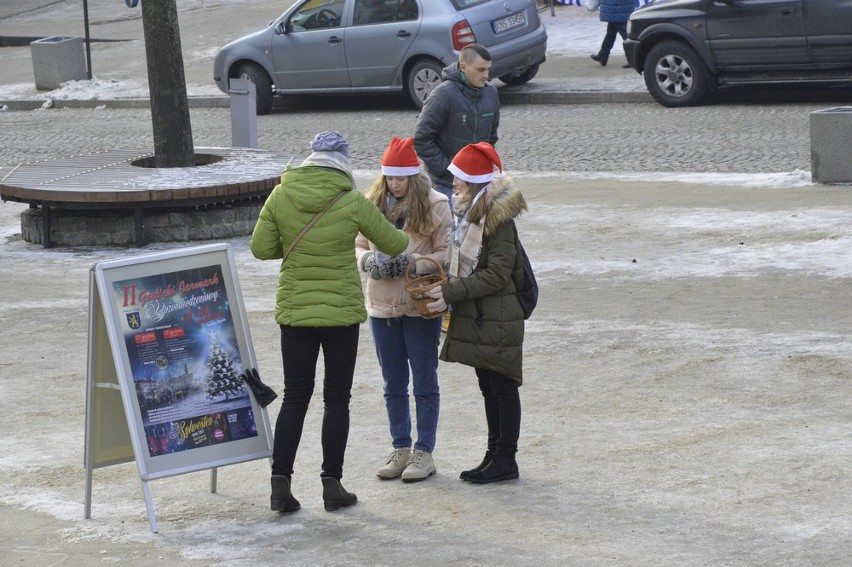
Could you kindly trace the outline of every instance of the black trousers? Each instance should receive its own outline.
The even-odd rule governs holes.
[[[349,408],[359,337],[359,325],[340,327],[294,327],[281,325],[281,345],[284,373],[283,404],[276,423],[274,440],[272,474],[290,476],[293,472],[293,466],[301,437],[305,418],[314,390],[317,363],[320,349],[322,349],[325,369],[323,385],[323,399],[324,409],[321,438],[323,457],[321,476],[341,479],[349,428]]]
[[[488,448],[492,453],[496,453],[513,456],[517,451],[521,420],[521,406],[518,387],[516,383],[503,375],[491,370],[476,368],[475,371],[478,378],[480,390],[483,396],[488,430]]]
[[[602,57],[608,59],[611,51],[614,46],[617,35],[620,35],[623,40],[627,37],[626,22],[609,22],[607,25],[607,29],[599,54]]]

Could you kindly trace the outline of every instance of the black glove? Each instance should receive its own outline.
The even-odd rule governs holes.
[[[252,368],[247,370],[239,376],[250,388],[259,405],[263,408],[269,405],[273,400],[277,398],[277,393],[271,388],[262,382],[256,369]]]
[[[372,278],[377,280],[380,279],[379,275],[378,266],[375,260],[375,253],[369,252],[362,257],[362,270]]]
[[[395,279],[403,277],[411,259],[410,255],[400,255],[391,258],[384,262],[378,265],[378,271],[379,279]]]

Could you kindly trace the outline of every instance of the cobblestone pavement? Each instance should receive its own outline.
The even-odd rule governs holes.
[[[827,107],[825,103],[778,104],[763,106],[733,103],[685,109],[666,109],[654,103],[593,105],[507,105],[503,107],[498,148],[509,171],[600,172],[726,172],[749,173],[786,172],[797,169],[810,170],[809,113]],[[150,111],[129,109],[62,109],[0,113],[0,130],[5,141],[0,163],[4,167],[112,149],[139,149],[149,151],[152,146]],[[346,135],[353,150],[353,165],[359,169],[375,169],[388,139],[395,135],[404,136],[412,134],[418,113],[401,102],[362,110],[358,101],[337,97],[309,105],[287,107],[274,114],[258,117],[259,147],[303,156],[314,133],[327,129],[338,129]],[[230,111],[226,108],[201,108],[190,111],[195,146],[230,146]]]

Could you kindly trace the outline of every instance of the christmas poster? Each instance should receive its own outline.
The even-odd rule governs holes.
[[[114,282],[113,289],[144,429],[149,453],[151,457],[257,436],[257,427],[246,385],[239,377],[243,369],[227,292],[219,264]]]

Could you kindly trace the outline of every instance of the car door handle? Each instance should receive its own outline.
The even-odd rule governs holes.
[[[328,43],[333,44],[341,43],[343,39],[337,36],[332,36],[328,38]]]
[[[781,10],[781,15],[784,16],[789,16],[793,14],[795,9],[791,8],[784,8],[782,9]]]
[[[406,38],[411,36],[411,33],[405,30],[401,30],[397,33],[397,37],[400,38]]]

